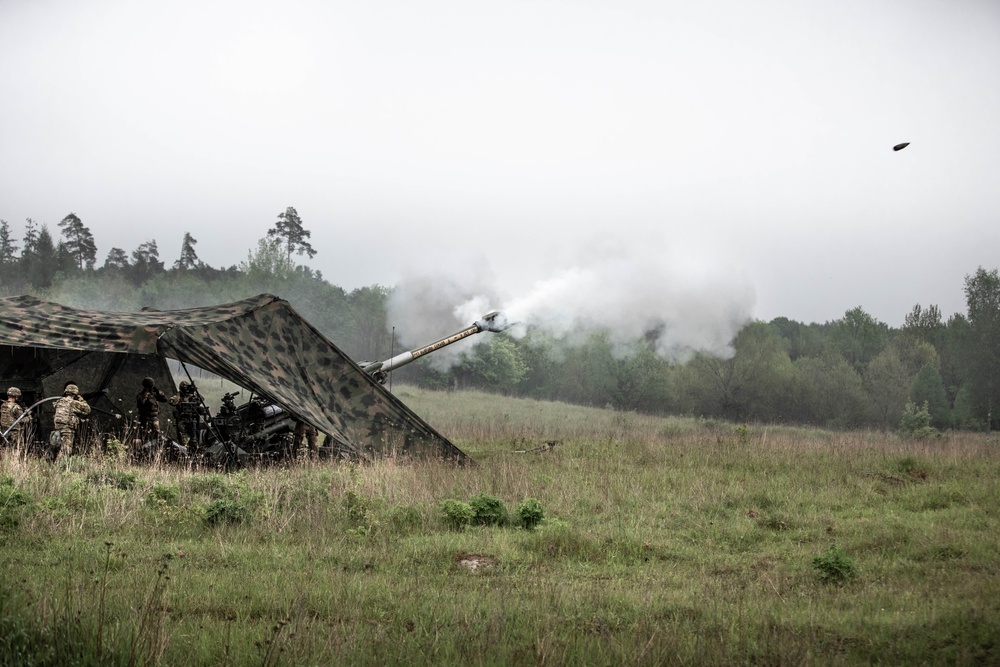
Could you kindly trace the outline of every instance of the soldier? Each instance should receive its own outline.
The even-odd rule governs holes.
[[[0,407],[0,433],[6,433],[7,442],[14,445],[22,444],[27,427],[30,420],[30,415],[26,415],[18,421],[24,411],[23,407],[20,403],[21,393],[20,389],[16,387],[10,387],[7,391],[7,400]]]
[[[296,457],[302,447],[304,438],[308,444],[308,449],[310,458],[316,458],[318,451],[317,441],[318,439],[318,431],[316,427],[303,421],[296,421],[293,433],[294,437],[293,446],[293,452]]]
[[[175,418],[178,439],[181,445],[187,447],[192,440],[197,447],[198,442],[199,408],[204,399],[198,392],[196,386],[192,383],[185,380],[179,383],[179,393],[169,398],[169,403],[175,407]]]
[[[147,377],[142,380],[142,388],[137,395],[137,403],[138,425],[140,438],[144,441],[154,438],[159,442],[161,433],[159,421],[159,402],[168,402],[168,398],[161,390],[156,387],[153,378]]]
[[[60,434],[59,444],[55,444],[54,438],[51,442],[48,457],[51,462],[56,460],[62,448],[66,448],[67,453],[72,453],[76,429],[80,421],[80,416],[90,415],[91,409],[89,405],[80,394],[76,384],[68,384],[65,389],[63,397],[55,401],[55,409],[54,424],[55,428]]]

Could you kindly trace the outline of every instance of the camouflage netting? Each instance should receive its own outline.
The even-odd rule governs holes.
[[[61,394],[64,381],[72,379],[97,408],[102,400],[133,407],[142,376],[152,376],[168,395],[175,389],[165,359],[174,359],[210,371],[266,398],[360,454],[379,456],[398,453],[466,459],[464,454],[359,368],[355,363],[279,297],[267,294],[220,306],[133,313],[118,313],[78,310],[30,296],[0,298],[0,390],[14,384],[26,391],[25,400]]]

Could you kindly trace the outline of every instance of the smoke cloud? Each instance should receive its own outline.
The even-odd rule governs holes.
[[[491,309],[501,310],[513,326],[504,334],[523,338],[529,327],[547,333],[568,345],[580,344],[597,331],[607,332],[618,356],[625,357],[635,350],[635,340],[645,338],[662,358],[682,362],[699,350],[726,357],[732,354],[731,340],[751,318],[756,296],[748,278],[725,258],[686,248],[672,248],[654,240],[640,248],[607,242],[595,243],[578,254],[576,263],[553,269],[520,295],[505,296],[491,270],[483,263],[457,274],[451,272],[411,273],[403,276],[389,300],[388,318],[400,341],[409,348],[425,345],[475,322]],[[442,371],[457,362],[463,353],[494,334],[486,333],[468,338],[428,356],[429,363]]]

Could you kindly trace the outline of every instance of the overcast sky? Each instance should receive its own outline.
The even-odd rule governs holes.
[[[411,286],[414,296],[456,280],[489,295],[472,306],[519,308],[615,322],[639,311],[661,324],[784,316],[805,322],[834,320],[856,305],[895,327],[915,304],[938,304],[945,316],[964,311],[964,275],[1000,264],[1000,4],[994,0],[669,1],[545,1],[189,2],[0,0],[0,215],[20,238],[28,216],[59,235],[58,222],[72,210],[97,240],[99,265],[113,246],[130,251],[154,238],[167,265],[178,258],[183,232],[192,232],[200,259],[217,268],[240,263],[289,205],[297,208],[318,255],[307,263],[346,289],[373,284]]]

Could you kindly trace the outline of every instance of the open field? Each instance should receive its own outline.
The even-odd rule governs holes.
[[[889,433],[826,431],[661,418],[473,393],[437,393],[402,387],[395,393],[478,462],[464,468],[433,462],[382,461],[364,466],[318,462],[225,474],[169,466],[135,467],[103,457],[65,459],[53,466],[6,451],[0,459],[0,664],[302,665],[307,664],[674,664],[707,665],[1000,664],[1000,439],[995,435],[961,433],[930,441],[906,442]],[[442,500],[469,501],[479,494],[502,501],[512,516],[507,524],[457,526],[456,502],[443,514]],[[546,518],[532,530],[519,523],[517,508],[527,498],[538,499]]]

